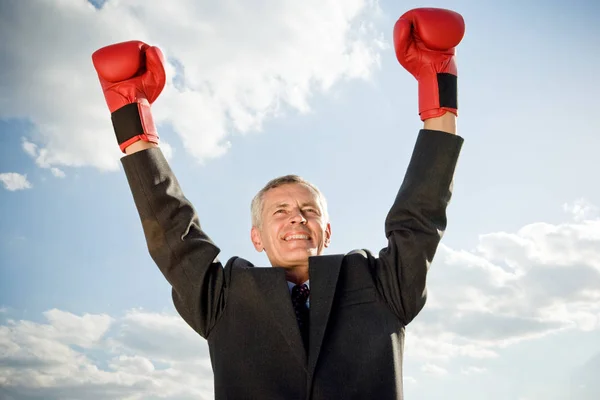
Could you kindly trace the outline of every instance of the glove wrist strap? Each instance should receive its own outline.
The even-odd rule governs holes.
[[[138,140],[142,140],[158,144],[159,139],[153,119],[150,106],[145,98],[136,103],[131,103],[124,106],[111,113],[111,118],[118,143],[122,151],[125,152],[125,148]]]
[[[449,73],[437,73],[432,70],[420,76],[418,87],[419,97],[419,114],[422,120],[437,117],[443,115],[447,110],[458,115],[457,75]]]

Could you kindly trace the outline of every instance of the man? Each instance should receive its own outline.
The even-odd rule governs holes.
[[[450,199],[453,175],[463,139],[456,135],[457,97],[457,71],[454,51],[464,35],[464,21],[458,13],[440,9],[415,9],[404,14],[394,26],[394,43],[398,60],[419,82],[419,115],[424,122],[403,182],[384,225],[389,244],[376,257],[365,249],[337,255],[321,255],[332,239],[325,200],[317,188],[293,175],[270,182],[252,202],[253,223],[251,238],[256,250],[265,251],[273,268],[256,268],[243,258],[233,257],[223,266],[217,258],[220,250],[202,230],[197,214],[185,196],[160,149],[150,107],[166,84],[161,50],[138,41],[115,44],[94,52],[93,59],[112,117],[118,144],[126,155],[122,161],[142,223],[151,256],[173,288],[172,297],[178,313],[209,345],[217,399],[402,399],[402,359],[405,328],[423,308],[426,298],[426,275],[446,225],[446,208]]]

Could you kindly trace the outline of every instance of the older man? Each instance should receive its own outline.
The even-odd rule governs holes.
[[[293,174],[272,180],[258,193],[252,203],[252,241],[257,251],[265,251],[273,268],[257,268],[240,257],[230,258],[224,266],[217,258],[220,251],[202,229],[196,212],[185,196],[159,147],[150,107],[166,84],[161,50],[137,41],[115,44],[94,52],[93,59],[112,117],[118,144],[126,154],[122,161],[140,217],[151,256],[172,287],[172,299],[182,318],[209,343],[217,399],[402,399],[402,364],[405,328],[423,308],[426,300],[426,275],[446,225],[446,208],[451,196],[452,180],[463,140],[456,133],[457,99],[457,71],[454,51],[464,35],[464,21],[458,13],[441,9],[413,9],[402,16],[393,28],[397,60],[419,81],[419,113],[423,123],[404,180],[384,225],[388,241],[377,257],[365,249],[342,254],[322,255],[332,239],[325,198],[315,186]],[[348,190],[365,190],[359,186]]]

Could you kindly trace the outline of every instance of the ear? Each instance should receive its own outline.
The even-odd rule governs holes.
[[[262,252],[264,249],[264,247],[262,243],[261,235],[259,229],[254,226],[253,226],[251,230],[251,239],[253,244],[255,248],[258,252]]]
[[[324,247],[329,247],[329,246],[331,242],[331,227],[330,223],[327,223],[327,226],[325,231],[324,240]]]

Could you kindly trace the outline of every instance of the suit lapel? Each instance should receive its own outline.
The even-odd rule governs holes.
[[[309,259],[310,293],[310,328],[309,347],[310,345],[308,370],[311,381],[318,358],[329,318],[341,266],[344,255],[329,255],[325,256],[314,257]]]
[[[271,267],[269,268],[257,268],[253,276],[261,293],[263,294],[265,303],[271,312],[276,324],[290,347],[290,351],[302,364],[306,368],[307,361],[306,354],[292,304],[288,286],[283,268]]]

